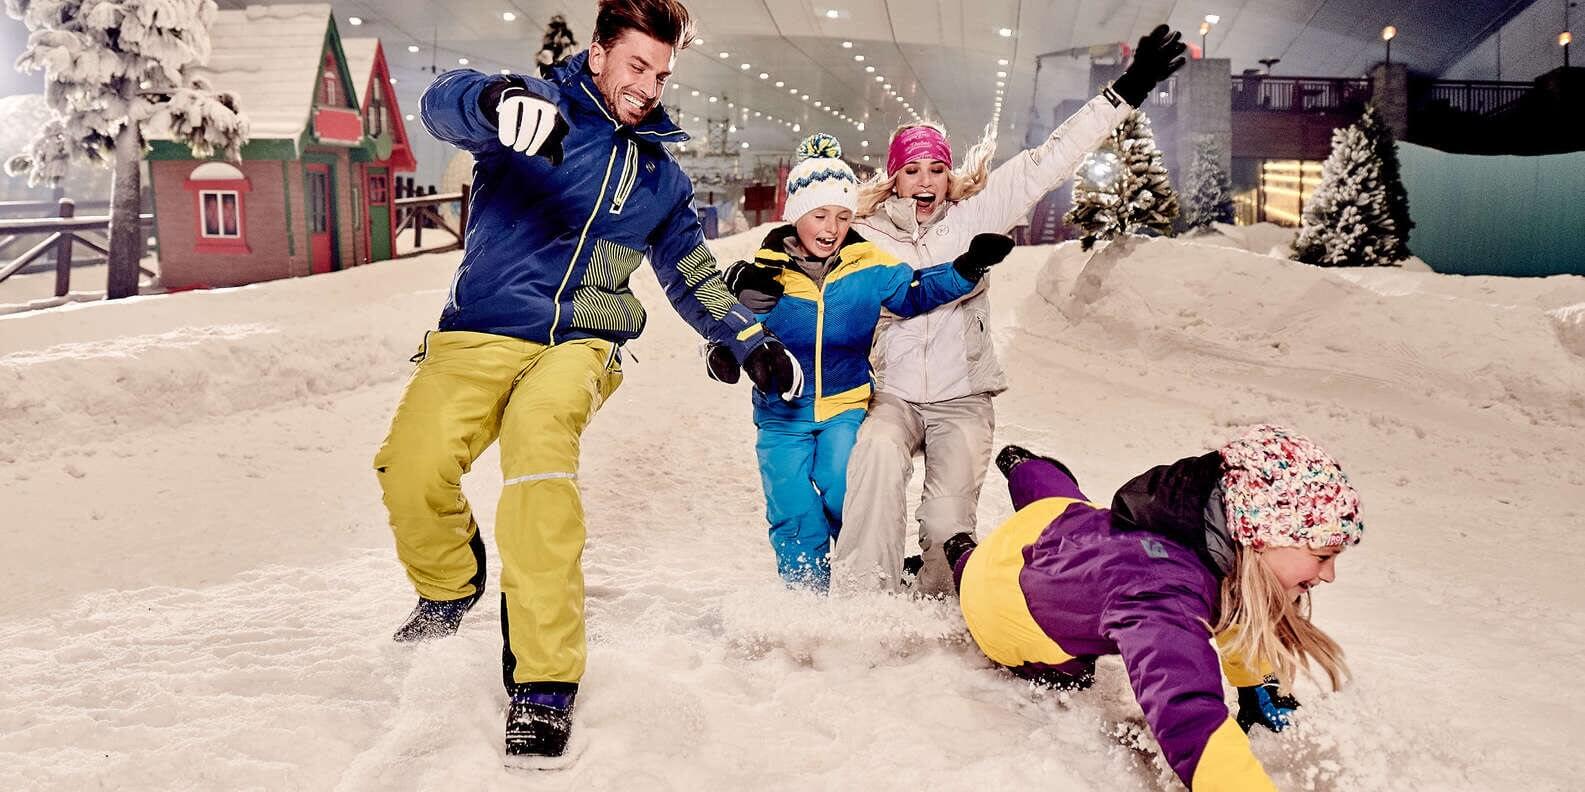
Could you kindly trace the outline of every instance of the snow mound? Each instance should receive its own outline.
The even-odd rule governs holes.
[[[1286,377],[1324,391],[1363,389],[1421,394],[1505,411],[1531,423],[1585,424],[1585,369],[1580,356],[1579,311],[1547,312],[1559,292],[1585,292],[1585,277],[1492,281],[1399,270],[1341,270],[1318,268],[1229,248],[1209,256],[1205,245],[1179,240],[1131,238],[1089,256],[1072,244],[1055,248],[1040,278],[1039,292],[1079,331],[1096,333],[1098,343],[1134,345],[1156,359],[1187,351],[1259,369],[1262,376]]]

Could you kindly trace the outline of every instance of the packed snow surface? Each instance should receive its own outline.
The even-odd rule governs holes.
[[[370,461],[411,368],[408,359],[434,321],[459,254],[451,253],[242,288],[81,304],[0,317],[0,553],[9,591],[0,603],[0,789],[963,789],[1181,789],[1150,754],[1121,746],[1111,732],[1139,715],[1118,662],[1104,662],[1096,688],[1076,695],[1033,690],[994,668],[971,644],[953,602],[879,596],[832,600],[781,588],[767,543],[747,389],[708,382],[693,334],[671,313],[647,269],[634,279],[652,321],[627,358],[626,381],[584,438],[590,660],[576,717],[591,746],[573,769],[529,777],[501,769],[503,710],[495,580],[458,637],[412,649],[388,640],[414,597],[395,559]],[[1316,619],[1345,646],[1356,679],[1335,695],[1304,683],[1297,726],[1282,735],[1254,734],[1254,749],[1284,790],[1575,790],[1585,783],[1585,700],[1576,679],[1585,630],[1578,573],[1585,559],[1585,277],[1509,280],[1394,270],[1326,271],[1266,257],[1271,235],[1228,243],[1134,240],[1091,257],[1074,246],[1019,249],[994,271],[994,330],[1012,385],[997,401],[999,439],[1063,457],[1097,501],[1144,468],[1212,448],[1252,421],[1281,421],[1313,437],[1339,457],[1362,493],[1367,534],[1316,597]],[[492,449],[464,484],[488,533],[501,474]],[[1010,514],[994,471],[979,505],[982,533]],[[724,261],[750,252],[758,234],[713,243]]]

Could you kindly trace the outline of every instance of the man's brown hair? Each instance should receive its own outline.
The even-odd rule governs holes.
[[[607,49],[628,30],[633,30],[670,45],[677,50],[685,49],[694,39],[693,24],[688,10],[677,0],[599,0],[598,11],[592,41]]]

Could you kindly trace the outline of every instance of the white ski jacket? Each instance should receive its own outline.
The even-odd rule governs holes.
[[[949,261],[966,251],[973,236],[982,233],[1005,233],[1023,221],[1038,200],[1070,177],[1080,162],[1134,109],[1107,89],[1059,126],[1043,144],[1017,154],[991,172],[984,190],[960,202],[947,204],[922,226],[916,220],[913,200],[893,196],[873,215],[854,220],[861,234],[877,247],[918,269]],[[1007,387],[988,329],[989,274],[967,297],[906,320],[885,313],[877,330],[871,356],[877,389],[915,403],[932,403],[983,393],[998,394]]]

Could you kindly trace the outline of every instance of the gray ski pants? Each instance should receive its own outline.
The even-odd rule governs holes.
[[[898,591],[901,584],[907,489],[913,469],[913,454],[923,448],[925,465],[922,498],[916,513],[919,525],[919,544],[926,560],[926,569],[920,573],[920,588],[934,594],[943,582],[935,579],[946,573],[945,586],[950,590],[950,570],[945,570],[940,545],[956,533],[975,531],[978,498],[992,455],[994,408],[989,394],[973,395],[943,402],[916,404],[885,393],[878,393],[862,426],[849,462],[842,528],[834,549],[832,564],[834,589]]]

